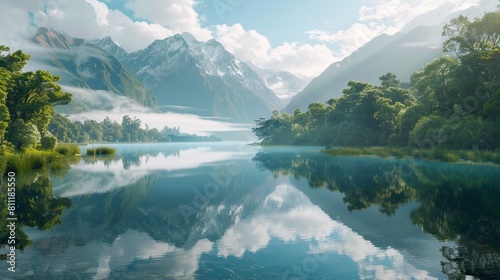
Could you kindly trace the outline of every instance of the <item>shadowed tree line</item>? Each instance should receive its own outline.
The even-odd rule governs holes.
[[[464,15],[454,19],[444,27],[443,35],[448,38],[443,45],[444,56],[438,58],[411,75],[410,83],[401,83],[392,72],[380,77],[381,85],[373,85],[362,82],[350,81],[341,98],[333,98],[324,103],[311,103],[305,113],[298,109],[292,114],[276,112],[268,119],[257,119],[253,132],[266,144],[345,146],[406,146],[420,148],[479,149],[496,150],[500,144],[500,11],[486,13],[482,18],[469,21]]]
[[[47,129],[61,142],[67,143],[114,142],[172,142],[213,141],[220,141],[220,139],[214,136],[201,136],[181,132],[179,127],[171,128],[165,125],[161,131],[156,128],[151,128],[146,124],[142,128],[141,120],[136,118],[132,118],[128,115],[123,116],[121,124],[106,117],[103,121],[99,122],[94,120],[76,121],[72,122],[67,118],[55,113]]]

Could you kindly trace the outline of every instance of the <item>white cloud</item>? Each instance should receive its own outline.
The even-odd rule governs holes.
[[[139,18],[143,18],[161,25],[172,30],[176,33],[189,32],[199,40],[204,41],[208,40],[212,38],[209,30],[200,27],[198,12],[194,11],[195,1],[193,0],[132,0],[126,4],[127,8],[133,11],[135,17]]]
[[[174,32],[156,23],[150,23],[143,21],[133,21],[120,11],[114,10],[109,10],[105,3],[100,2],[96,0],[71,1],[60,8],[64,10],[55,9],[48,12],[49,20],[47,27],[51,27],[58,31],[69,35],[73,37],[88,39],[96,39],[111,36],[115,42],[116,42],[127,51],[134,51],[144,48],[157,39],[162,39],[174,34]],[[56,13],[59,16],[51,16]],[[84,24],[85,28],[80,27]]]
[[[141,21],[133,21],[128,17],[119,11],[113,10],[108,14],[108,18],[111,23],[109,24],[107,35],[111,36],[114,41],[128,52],[136,51],[145,48],[154,41],[158,39],[163,39],[175,34],[176,33],[158,24]]]
[[[227,50],[243,61],[250,61],[258,67],[280,69],[288,71],[294,74],[308,76],[317,76],[327,67],[333,62],[339,60],[333,56],[333,52],[323,44],[312,45],[308,44],[292,43],[286,42],[279,46],[273,48],[266,37],[253,30],[246,31],[240,24],[235,24],[231,26],[223,25],[218,25],[214,27],[214,36]]]
[[[157,23],[152,23],[144,21],[134,21],[120,11],[110,9],[103,3],[96,0],[77,0],[73,1],[51,1],[49,5],[37,5],[43,1],[10,1],[2,5],[0,13],[0,41],[14,49],[22,48],[22,38],[30,38],[35,35],[39,27],[51,28],[58,32],[77,38],[90,39],[97,39],[109,36],[127,51],[134,51],[144,48],[157,39],[162,39],[175,34],[173,31]]]
[[[358,22],[354,23],[347,29],[333,32],[329,31],[316,29],[307,31],[306,34],[309,34],[309,38],[325,42],[336,44],[338,50],[336,54],[342,57],[346,57],[363,45],[372,39],[384,33],[391,35],[397,32],[417,16],[436,8],[440,5],[446,2],[446,0],[414,0],[410,1],[398,0],[373,0],[370,5],[363,5],[359,10],[359,15]],[[458,7],[465,8],[477,3],[477,0],[456,0],[452,2]]]
[[[349,55],[361,46],[365,44],[375,37],[383,33],[387,30],[387,26],[383,25],[374,25],[370,26],[365,24],[355,23],[349,29],[336,32],[336,33],[331,34],[325,31],[319,30],[313,30],[307,31],[311,39],[316,39],[321,41],[333,43],[337,43],[340,47],[337,55],[341,57],[345,57]]]

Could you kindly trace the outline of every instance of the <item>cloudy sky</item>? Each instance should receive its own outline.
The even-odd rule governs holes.
[[[20,47],[19,35],[26,37],[34,34],[35,27],[40,26],[48,27],[71,36],[87,39],[95,39],[109,36],[126,50],[130,52],[142,49],[156,39],[162,39],[176,33],[189,32],[199,40],[204,41],[214,38],[218,40],[231,52],[242,60],[249,60],[261,67],[284,69],[296,74],[308,76],[317,76],[330,64],[347,56],[372,38],[383,33],[392,34],[396,32],[406,23],[421,14],[443,4],[447,0],[352,0],[348,1],[320,0],[278,0],[274,1],[264,0],[56,0],[20,1],[0,0],[0,42],[13,48]],[[479,0],[448,0],[458,7],[463,8],[476,4]]]

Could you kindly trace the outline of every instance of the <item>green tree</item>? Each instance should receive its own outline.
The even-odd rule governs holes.
[[[85,120],[83,126],[84,131],[89,135],[90,139],[91,140],[97,142],[102,142],[104,133],[103,134],[103,129],[102,125],[94,120]]]
[[[139,137],[141,130],[141,122],[140,120],[136,118],[132,119],[129,115],[125,115],[122,119],[122,125],[121,123],[123,134],[123,141],[130,142],[137,142],[139,141]]]
[[[455,77],[455,73],[459,65],[459,62],[455,57],[443,56],[436,59],[432,62],[428,64],[420,71],[413,73],[410,80],[416,96],[420,103],[426,107],[431,111],[436,111],[442,113],[449,109],[460,101],[455,98],[459,87]]]
[[[483,112],[485,116],[489,118],[493,121],[495,122],[499,122],[500,120],[500,89],[495,92],[494,92],[489,100],[485,102],[483,109]]]
[[[9,52],[9,48],[5,46],[0,46],[0,145],[5,139],[13,143],[16,148],[22,149],[39,144],[32,141],[40,141],[40,134],[47,135],[47,129],[55,106],[69,103],[71,100],[71,94],[62,92],[61,88],[57,83],[59,77],[51,75],[48,71],[22,72],[22,69],[26,64],[30,57],[19,50],[13,53],[4,54],[4,52]],[[33,125],[36,126],[35,132],[33,129]],[[8,132],[6,127],[10,127]],[[4,135],[8,136],[4,139]]]
[[[443,143],[447,140],[449,135],[442,133],[444,132],[442,128],[444,123],[443,117],[435,115],[427,116],[420,119],[417,123],[414,128],[409,135],[409,146],[416,147],[421,149],[425,149],[434,148]]]
[[[379,78],[379,79],[381,82],[381,86],[384,87],[399,87],[400,83],[400,82],[397,78],[396,74],[392,73],[387,73]]]
[[[449,24],[445,25],[443,32],[443,36],[447,36],[448,38],[443,45],[444,52],[456,52],[460,59],[469,58],[477,59],[483,69],[487,71],[483,77],[487,80],[498,79],[498,64],[500,57],[500,11],[486,13],[483,17],[470,22],[466,16],[460,16],[451,20]]]
[[[48,151],[54,150],[57,145],[57,138],[51,134],[47,133],[47,135],[43,136],[40,141],[41,143],[41,149],[46,150],[50,150]]]
[[[68,104],[71,100],[71,95],[62,91],[61,87],[56,83],[60,78],[52,75],[47,71],[38,70],[34,72],[15,73],[12,77],[12,88],[7,97],[7,104],[10,114],[11,120],[22,119],[25,123],[30,122],[36,125],[41,133],[45,132],[50,121],[51,116],[54,110],[53,106]]]
[[[109,142],[120,142],[123,136],[122,133],[122,127],[117,122],[113,121],[107,117],[101,122],[101,126],[103,127],[103,140]]]
[[[10,72],[3,68],[0,68],[0,146],[2,146],[4,141],[5,135],[8,125],[10,118],[10,117],[7,105],[6,107],[7,87],[10,76]]]
[[[16,119],[11,125],[9,129],[8,138],[14,145],[17,150],[22,150],[34,147],[38,143],[39,143],[41,138],[38,130],[35,125],[30,123],[26,123],[21,119]]]

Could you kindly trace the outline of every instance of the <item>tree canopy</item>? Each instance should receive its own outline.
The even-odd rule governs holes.
[[[0,145],[4,145],[6,141],[19,150],[40,145],[41,137],[51,137],[46,131],[54,111],[54,106],[59,105],[68,104],[71,100],[71,94],[62,91],[61,87],[57,83],[60,78],[51,74],[47,71],[40,70],[35,72],[30,71],[22,73],[22,69],[26,64],[30,56],[20,51],[4,54],[4,52],[9,52],[9,48],[5,46],[0,46]]]

